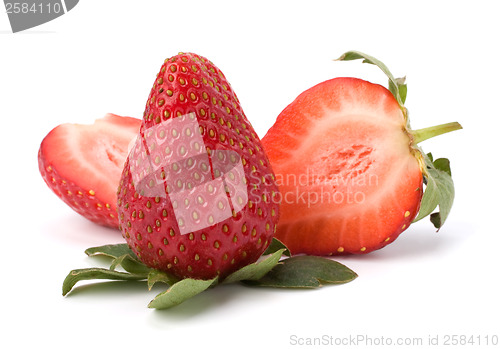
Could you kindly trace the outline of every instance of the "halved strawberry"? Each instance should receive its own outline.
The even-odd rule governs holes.
[[[385,66],[374,58],[357,52],[351,52],[343,56],[344,60],[364,58],[366,62],[379,65],[389,77],[391,91],[379,85],[355,78],[337,78],[320,83],[299,95],[278,117],[276,122],[263,139],[263,143],[275,172],[281,195],[281,214],[276,237],[285,243],[293,253],[305,253],[319,255],[350,253],[366,253],[380,248],[394,241],[412,222],[418,213],[421,205],[424,178],[433,180],[428,173],[436,170],[434,166],[416,146],[417,141],[461,127],[456,123],[428,129],[424,132],[412,131],[409,127],[406,109],[403,105],[406,94],[406,86],[403,79],[394,79]],[[439,204],[443,214],[434,218],[435,224],[442,225],[449,211],[448,200],[453,201],[453,191],[441,202],[431,199],[425,201],[425,211],[432,211]],[[446,171],[442,171],[442,178],[446,177]]]
[[[69,124],[62,124],[53,129],[44,139],[41,144],[38,155],[39,169],[44,180],[52,191],[74,210],[91,221],[109,227],[118,227],[118,220],[116,212],[116,192],[124,162],[128,153],[128,146],[136,136],[140,126],[140,119],[107,114],[104,118],[98,119],[91,125]]]

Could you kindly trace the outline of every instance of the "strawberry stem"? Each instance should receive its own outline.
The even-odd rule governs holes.
[[[458,122],[452,122],[444,124],[430,127],[412,131],[413,139],[415,145],[423,141],[433,137],[453,131],[458,130],[463,128]]]

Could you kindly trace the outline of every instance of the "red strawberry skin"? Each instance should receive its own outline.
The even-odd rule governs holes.
[[[415,155],[410,134],[407,129],[406,120],[397,101],[386,88],[359,79],[349,78],[336,78],[319,84],[302,93],[278,116],[277,121],[262,140],[276,175],[281,195],[281,215],[276,237],[285,243],[293,253],[304,253],[316,255],[360,254],[379,249],[394,241],[412,222],[419,210],[423,187],[421,166]]]
[[[118,208],[120,228],[129,246],[146,265],[169,273],[179,278],[211,279],[217,275],[221,279],[236,270],[257,260],[271,241],[279,217],[279,203],[273,199],[278,191],[270,164],[257,135],[244,113],[234,92],[221,71],[206,58],[186,52],[166,60],[156,78],[148,99],[138,139],[125,164],[118,192]]]
[[[127,155],[130,142],[135,138],[140,126],[140,120],[129,117],[123,117],[108,113],[104,118],[98,119],[93,125],[63,124],[56,127],[44,138],[39,149],[38,156],[39,170],[45,182],[53,192],[75,211],[91,221],[101,225],[116,228],[118,227],[118,216],[116,210],[116,190],[118,186],[120,175]]]

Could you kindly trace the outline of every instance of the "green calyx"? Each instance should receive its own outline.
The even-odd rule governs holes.
[[[384,63],[373,57],[358,51],[348,51],[338,58],[337,61],[347,61],[361,59],[363,63],[367,63],[375,65],[381,69],[388,78],[389,91],[393,94],[401,109],[406,122],[406,127],[405,132],[407,132],[411,140],[410,146],[413,153],[419,162],[422,172],[424,182],[426,186],[421,202],[419,213],[414,221],[417,221],[429,215],[432,223],[439,230],[449,215],[454,199],[455,194],[453,181],[451,177],[451,171],[448,159],[442,158],[434,160],[431,153],[426,154],[417,144],[425,140],[456,130],[462,129],[462,126],[457,122],[453,122],[417,130],[411,130],[409,126],[408,111],[404,105],[407,94],[407,89],[406,78],[395,78]],[[439,210],[434,212],[438,206]]]
[[[101,279],[134,282],[147,282],[147,286],[150,291],[156,283],[168,286],[166,290],[160,293],[149,303],[148,307],[156,309],[167,309],[180,304],[210,288],[226,284],[239,282],[247,285],[264,287],[295,288],[311,289],[330,284],[341,284],[349,282],[356,278],[357,274],[342,264],[327,258],[312,256],[305,256],[291,257],[287,247],[277,239],[273,240],[259,261],[243,267],[221,280],[217,276],[212,279],[205,280],[186,278],[180,280],[162,271],[150,268],[144,265],[129,248],[127,244],[106,245],[87,249],[85,253],[89,256],[105,256],[111,258],[111,266],[107,268],[97,268],[75,269],[68,274],[63,283],[63,296],[67,295],[79,281]],[[124,270],[117,272],[116,267]]]

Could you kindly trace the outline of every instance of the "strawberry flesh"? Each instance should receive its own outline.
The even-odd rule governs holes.
[[[295,253],[322,255],[353,253],[367,253],[385,246],[395,240],[410,224],[418,211],[422,194],[422,174],[419,162],[412,151],[410,136],[406,129],[406,121],[397,101],[389,91],[383,87],[359,79],[349,78],[338,78],[323,82],[304,92],[279,115],[276,122],[263,139],[263,143],[275,172],[281,195],[281,216],[276,235],[281,240]]]
[[[130,142],[135,138],[140,126],[140,119],[107,114],[104,118],[98,119],[93,125],[63,124],[56,127],[43,139],[38,154],[39,170],[44,180],[52,191],[74,210],[86,218],[100,225],[117,228],[118,224],[116,209],[116,191],[123,166],[127,155]]]

